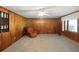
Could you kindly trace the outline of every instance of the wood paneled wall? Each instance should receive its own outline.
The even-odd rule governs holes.
[[[1,51],[6,48],[14,42],[18,40],[22,35],[23,31],[23,29],[26,25],[25,20],[26,22],[26,18],[23,17],[17,14],[6,9],[2,7],[0,7],[0,11],[2,11],[8,13],[9,13],[10,17],[9,18],[9,32],[0,33],[0,51]]]
[[[79,43],[79,19],[77,19],[77,26],[78,24],[77,29],[78,32],[74,32],[66,30],[67,31],[63,31],[60,33],[63,33],[61,34],[67,37],[76,42]],[[71,16],[67,18],[68,20],[68,18],[71,19],[71,17],[75,17],[75,15],[74,13],[74,16],[70,15]],[[79,14],[76,15],[77,17],[78,15]],[[63,20],[63,19],[62,18],[62,20]],[[65,26],[64,27],[65,29]]]
[[[2,42],[1,35],[0,33],[0,51],[2,46],[1,47]]]
[[[45,33],[52,34],[60,34],[61,32],[61,22],[60,18],[29,18],[27,22],[28,27],[29,26],[32,26],[37,29],[40,33],[45,34]]]
[[[67,37],[76,42],[79,43],[79,18],[78,20],[78,24],[77,22],[78,26],[78,32],[73,32],[66,30],[68,31],[62,31],[62,35],[63,35]]]
[[[36,18],[28,19],[28,20],[24,17],[17,14],[2,7],[0,7],[0,11],[2,11],[8,13],[9,13],[10,17],[9,18],[9,32],[0,33],[0,51],[1,51],[6,48],[14,42],[16,41],[21,37],[22,37],[24,27],[32,26],[38,30],[39,32],[45,34],[45,33],[49,33],[53,34],[51,33],[56,34],[60,34],[61,32],[61,22],[60,18],[54,18],[56,19],[52,18],[54,19],[50,18]]]
[[[63,35],[78,43],[79,43],[79,18],[78,20],[79,16],[79,12],[74,12],[76,13],[72,13],[63,17],[61,17],[62,22],[64,20],[68,20],[77,19],[78,23],[77,21],[78,28],[77,26],[78,30],[77,28],[78,32],[74,32],[66,30],[63,31],[61,32],[62,34]],[[68,24],[67,27],[68,29]],[[64,28],[65,29],[65,25]]]
[[[64,35],[74,41],[79,43],[79,33],[71,32],[67,31],[64,31],[63,30],[62,35]]]

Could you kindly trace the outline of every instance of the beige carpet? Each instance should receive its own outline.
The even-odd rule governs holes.
[[[42,34],[38,35],[38,36],[34,38],[30,38],[26,36],[23,37],[19,40],[3,51],[4,52],[75,52],[79,51],[79,45],[75,42],[74,42],[67,38],[63,36],[61,36],[54,34],[56,35],[50,34]]]

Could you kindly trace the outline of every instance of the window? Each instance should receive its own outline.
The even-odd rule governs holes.
[[[9,14],[4,12],[0,11],[0,32],[8,32],[9,30]]]
[[[63,30],[67,31],[68,29],[68,20],[63,20],[62,23],[62,31],[65,31]]]
[[[63,19],[62,21],[62,31],[64,31],[64,27],[65,23],[64,25],[65,21]]]
[[[65,26],[64,24],[65,28],[65,31],[67,31],[67,26],[68,24],[66,19],[65,22]]]
[[[74,20],[69,20],[69,22],[68,31],[77,32],[77,19],[72,19]]]
[[[77,19],[70,19],[72,20],[68,19],[70,20],[62,20],[62,31],[68,31],[77,32]]]

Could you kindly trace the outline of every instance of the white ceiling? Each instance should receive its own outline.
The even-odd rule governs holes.
[[[79,10],[79,6],[3,6],[6,8],[16,13],[28,18],[41,18],[39,17],[46,18],[55,18],[68,14]],[[44,12],[45,13],[44,16],[39,16],[40,11],[41,12]]]

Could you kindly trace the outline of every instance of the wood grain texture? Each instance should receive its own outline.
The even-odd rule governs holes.
[[[74,32],[68,31],[62,31],[62,35],[66,36],[67,37],[76,42],[79,43],[79,18],[77,23],[78,25],[78,32]]]
[[[0,51],[2,50],[1,46],[2,48],[2,38],[0,33]]]
[[[12,41],[11,36],[9,31],[9,33],[6,32],[1,34],[2,36],[2,49],[4,49],[8,47],[10,44],[11,46]]]
[[[9,15],[9,32],[6,32],[0,33],[0,50],[2,50],[6,48],[14,42],[18,40],[22,35],[25,24],[25,20],[27,19],[17,14],[6,9],[2,7],[0,7],[0,11],[2,11],[8,13],[9,13],[10,17]]]
[[[0,7],[0,11],[2,11],[8,13],[9,13],[10,17],[9,18],[9,32],[1,33],[0,34],[0,50],[2,50],[6,48],[14,42],[18,40],[18,39],[22,37],[23,33],[24,26],[25,27],[32,26],[36,29],[42,34],[46,34],[44,33],[51,34],[60,34],[61,32],[61,22],[60,18],[54,18],[56,19],[48,18],[43,18],[39,19],[41,18],[26,19],[26,18],[21,16],[17,14],[2,7]]]
[[[28,19],[27,24],[27,25],[31,27],[31,26],[35,28],[42,34],[47,34],[45,33],[50,34],[60,34],[61,32],[61,22],[60,18],[30,18],[32,19]]]
[[[10,29],[9,30],[11,34],[12,39],[12,43],[15,42],[15,38],[16,40],[15,35],[15,24],[14,13],[10,12],[9,11],[10,16],[9,17],[10,21],[9,19],[9,27]]]
[[[25,18],[21,17],[20,16],[15,14],[15,25],[14,23],[15,27],[15,35],[18,40],[22,35],[23,31],[23,29],[25,26]]]
[[[74,41],[78,43],[79,43],[79,34],[74,32],[64,31],[63,30],[62,35],[64,35]]]

